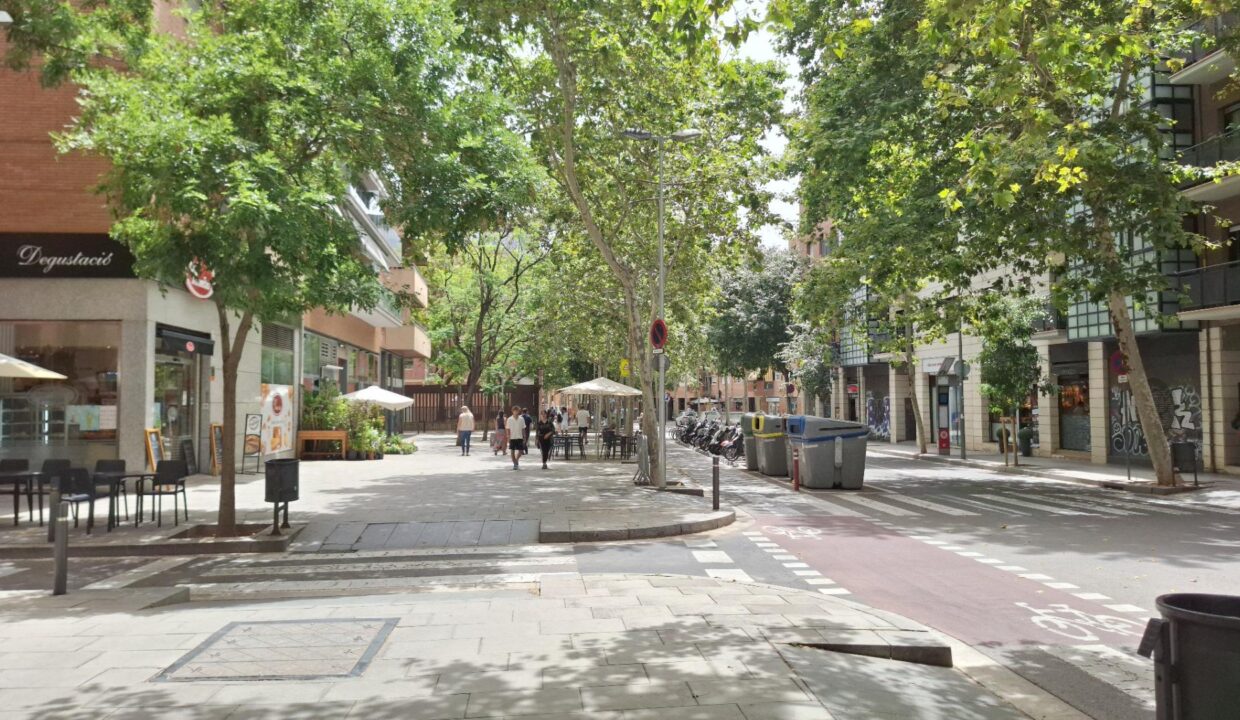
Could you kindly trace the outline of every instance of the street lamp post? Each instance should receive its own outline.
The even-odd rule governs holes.
[[[663,157],[663,146],[666,141],[686,142],[699,137],[701,132],[694,129],[682,129],[669,135],[663,136],[640,130],[624,130],[622,136],[634,140],[655,142],[657,150],[657,191],[658,267],[657,312],[658,319],[665,319],[664,194],[664,186],[662,173]],[[667,404],[665,399],[666,391],[666,359],[659,360],[657,397],[658,409],[657,422],[658,460],[655,481],[658,488],[666,487],[666,424]]]

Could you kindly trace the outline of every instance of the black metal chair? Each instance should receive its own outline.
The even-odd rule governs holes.
[[[139,478],[136,490],[137,506],[135,517],[135,526],[140,523],[143,516],[144,498],[148,495],[156,500],[151,510],[152,518],[158,513],[158,527],[162,527],[162,496],[173,495],[174,507],[174,525],[179,525],[179,518],[177,502],[177,495],[181,494],[185,508],[185,518],[188,522],[188,503],[186,490],[187,464],[182,460],[160,460],[154,474],[148,474]]]
[[[107,487],[110,506],[110,514],[113,510],[111,504],[117,499],[113,495],[119,495],[124,500],[125,520],[129,520],[128,499],[127,490],[124,480],[126,469],[126,461],[122,459],[101,459],[96,462],[94,470],[96,489],[98,495],[98,488]]]
[[[91,533],[94,523],[94,510],[95,502],[98,498],[98,488],[95,481],[90,472],[84,468],[70,468],[56,475],[60,482],[61,500],[72,504],[74,527],[79,527],[79,504],[86,503],[88,507],[87,534]]]
[[[22,487],[24,485],[28,508],[29,518],[33,520],[33,503],[30,478],[13,478],[14,524],[19,524],[19,499]],[[29,460],[22,458],[5,458],[0,460],[0,473],[21,473],[29,471]]]

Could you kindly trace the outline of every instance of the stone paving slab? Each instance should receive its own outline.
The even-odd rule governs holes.
[[[953,669],[831,652],[793,644],[806,637],[857,632],[859,641],[896,643],[901,633],[922,632],[916,647],[933,644],[934,633],[846,600],[756,583],[732,583],[699,576],[541,574],[523,586],[460,585],[440,592],[365,594],[328,598],[186,603],[147,608],[154,589],[107,590],[52,602],[0,599],[0,668],[25,668],[0,673],[0,718],[240,718],[488,718],[503,717],[644,720],[691,718],[861,720],[919,719],[1003,720],[1024,717]],[[365,668],[349,677],[295,677],[296,672],[335,662],[332,652],[367,647],[368,633],[352,633],[353,624],[378,622],[391,630],[375,647]],[[213,650],[213,678],[169,683],[157,678],[183,670]],[[314,639],[313,626],[329,623],[349,637],[337,642]],[[228,648],[209,641],[227,637],[242,641]],[[255,643],[281,652],[255,653]],[[355,653],[336,665],[354,663]]]

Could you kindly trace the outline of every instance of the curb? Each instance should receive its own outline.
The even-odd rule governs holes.
[[[1214,483],[1206,482],[1197,485],[1158,486],[1151,483],[1130,483],[1126,481],[1104,480],[1094,480],[1066,475],[1056,471],[1030,466],[1005,466],[984,462],[932,455],[910,454],[872,449],[867,451],[886,458],[895,458],[969,467],[1003,473],[1029,475],[1107,489],[1154,495],[1170,495],[1191,492],[1212,487]]]
[[[574,529],[569,522],[544,521],[540,522],[539,543],[560,543],[595,542],[649,539],[699,533],[725,526],[735,522],[735,511],[729,510],[715,512],[690,514],[683,517],[692,518],[679,522],[643,526],[604,528],[586,528]]]
[[[296,524],[277,537],[267,535],[227,538],[204,537],[200,538],[182,538],[166,537],[147,542],[124,542],[74,545],[71,537],[69,545],[69,557],[145,557],[226,554],[278,553],[286,552],[292,541],[306,526],[302,524]],[[0,545],[0,559],[44,559],[53,557],[53,548],[50,544],[16,544]]]

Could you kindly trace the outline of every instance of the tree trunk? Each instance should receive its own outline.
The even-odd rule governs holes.
[[[216,534],[219,538],[237,536],[235,501],[236,471],[236,389],[239,365],[253,318],[251,312],[244,313],[238,325],[235,337],[230,335],[228,312],[223,306],[217,304],[223,350],[223,431],[221,459],[221,484]]]
[[[911,407],[915,422],[917,447],[920,454],[927,454],[927,445],[925,425],[920,409],[916,368],[912,345],[911,341],[905,347],[905,362],[909,396],[911,401]]]
[[[725,424],[730,424],[730,376],[725,374],[724,379],[723,401],[724,405],[724,420]]]
[[[1124,358],[1133,400],[1142,432],[1145,438],[1158,486],[1172,486],[1177,484],[1177,477],[1174,471],[1167,438],[1155,404],[1148,376],[1146,372],[1128,310],[1126,297],[1118,292],[1112,292],[1106,297],[1120,351]]]

